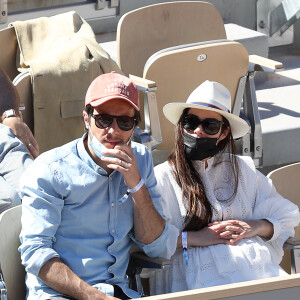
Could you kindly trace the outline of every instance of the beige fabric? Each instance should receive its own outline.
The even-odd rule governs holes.
[[[21,72],[29,68],[32,80],[34,120],[34,134],[40,146],[41,152],[62,144],[81,136],[84,128],[81,119],[86,90],[93,79],[103,73],[114,71],[121,72],[116,64],[98,44],[91,28],[75,11],[50,17],[44,17],[23,22],[19,21],[10,24],[15,28],[20,54],[17,58],[17,66]]]

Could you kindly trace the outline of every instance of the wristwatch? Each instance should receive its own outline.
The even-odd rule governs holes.
[[[20,112],[14,109],[11,109],[7,110],[3,113],[2,118],[2,122],[3,122],[5,118],[14,117],[21,117],[20,114]]]

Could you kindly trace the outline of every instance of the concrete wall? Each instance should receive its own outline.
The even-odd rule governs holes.
[[[59,13],[68,10],[75,10],[89,22],[93,28],[96,34],[111,32],[115,32],[117,27],[118,22],[121,16],[131,10],[148,5],[172,1],[181,1],[179,0],[119,0],[120,6],[116,13],[111,9],[106,9],[106,11],[112,11],[113,13],[104,14],[104,11],[95,11],[95,4],[91,1],[87,1],[87,5],[79,5],[85,0],[55,0],[51,1],[45,0],[8,0],[8,19],[6,24],[0,24],[0,29],[7,27],[8,23],[18,20],[30,19],[42,16],[47,16]],[[225,23],[233,23],[249,29],[256,30],[257,16],[257,0],[204,0],[216,6],[221,14]],[[295,31],[294,42],[290,47],[292,49],[300,49],[300,20],[294,26]],[[73,5],[61,7],[59,5],[72,3]],[[24,18],[22,18],[22,12],[27,11]],[[89,9],[83,8],[89,5]],[[269,0],[272,1],[281,1],[279,0]],[[184,2],[189,0],[180,0]]]

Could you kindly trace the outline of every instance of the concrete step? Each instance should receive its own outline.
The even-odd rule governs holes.
[[[260,82],[256,82],[256,92],[261,120],[263,139],[263,162],[264,168],[270,170],[282,165],[300,161],[300,52],[298,53],[280,54],[274,55],[270,58],[283,62],[284,69],[275,73],[267,74],[267,80]]]

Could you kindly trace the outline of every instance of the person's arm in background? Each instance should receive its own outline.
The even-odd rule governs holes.
[[[39,149],[38,145],[29,128],[21,119],[18,115],[19,111],[20,99],[16,89],[7,74],[0,68],[0,114],[1,120],[4,125],[8,126],[12,129],[14,133],[24,144],[33,158],[37,157],[39,153]],[[8,117],[6,112],[10,111],[13,110],[16,112],[15,116],[10,116]]]
[[[39,154],[39,146],[27,124],[22,121],[20,117],[11,117],[9,118],[5,118],[3,122],[3,124],[11,128],[15,136],[19,138],[21,141],[26,147],[34,160]]]
[[[19,193],[19,184],[20,178],[26,168],[31,164],[32,160],[26,148],[22,142],[15,136],[10,128],[1,124],[0,125],[0,212],[13,206],[21,204],[21,201]]]
[[[8,182],[0,175],[0,214],[4,211],[14,206],[22,204],[21,203],[21,199],[19,195],[16,190],[12,188]]]

